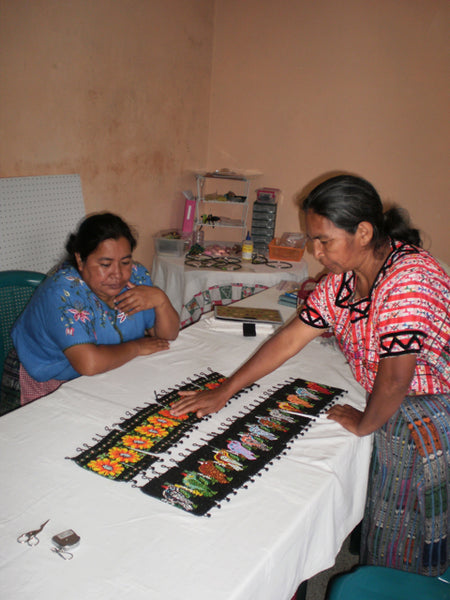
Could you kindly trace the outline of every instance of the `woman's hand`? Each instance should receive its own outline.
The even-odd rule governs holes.
[[[346,429],[355,435],[362,436],[358,431],[358,427],[363,417],[364,413],[347,404],[343,405],[336,405],[331,408],[330,409],[327,414],[327,418],[334,420],[342,425]]]
[[[230,398],[240,390],[253,383],[274,370],[298,352],[311,340],[323,333],[323,329],[312,328],[298,319],[293,319],[263,344],[255,354],[220,386],[212,390],[183,392],[183,399],[173,404],[171,411],[176,417],[187,412],[195,412],[199,418],[222,409]]]
[[[174,340],[178,336],[180,323],[178,314],[173,307],[168,297],[160,288],[146,285],[135,285],[129,281],[126,285],[129,289],[119,295],[115,299],[115,304],[117,309],[124,312],[128,315],[132,315],[141,311],[151,309],[155,309],[155,324],[152,330],[152,334],[158,338],[170,340]]]
[[[218,411],[225,406],[229,398],[223,385],[212,390],[204,391],[180,391],[179,394],[183,398],[173,404],[170,411],[174,416],[179,416],[191,412],[196,412],[196,416],[199,418]]]
[[[159,288],[146,285],[136,285],[128,281],[127,286],[129,289],[117,296],[114,301],[117,309],[124,312],[128,315],[132,315],[138,312],[154,308],[156,308],[164,302],[166,298],[165,294]]]
[[[169,341],[164,339],[155,337],[146,336],[135,340],[138,346],[138,356],[142,356],[151,354],[169,349]]]
[[[414,375],[416,360],[416,354],[407,354],[382,358],[379,363],[377,373],[372,391],[368,399],[366,410],[362,412],[348,405],[337,405],[328,410],[328,417],[338,422],[344,427],[356,435],[361,437],[372,433],[384,425],[399,408],[404,398],[407,394]]]
[[[366,409],[362,412],[348,405],[337,405],[328,410],[328,417],[338,422],[344,427],[356,435],[361,437],[372,433],[384,425],[400,407],[403,400],[407,394],[414,375],[416,360],[416,354],[407,354],[382,358],[379,363],[377,373],[372,391],[368,399]]]
[[[75,370],[81,375],[93,375],[105,372],[123,365],[137,356],[143,356],[169,349],[169,344],[168,340],[156,337],[144,336],[144,337],[117,344],[113,344],[109,345],[105,344],[98,345],[90,343],[84,344],[79,344],[66,349],[64,353]]]

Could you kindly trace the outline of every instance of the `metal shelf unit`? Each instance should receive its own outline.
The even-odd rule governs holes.
[[[196,230],[202,227],[212,227],[235,228],[241,229],[243,239],[246,235],[250,184],[249,178],[240,175],[229,173],[225,174],[218,172],[213,172],[209,173],[196,173],[197,187],[197,194],[195,212],[195,219],[194,226]],[[242,194],[230,191],[225,194],[220,194],[216,193],[217,198],[224,198],[222,199],[214,199],[205,195],[205,190],[207,186],[207,180],[215,180],[216,183],[229,181],[234,183],[236,188],[238,184],[241,190],[244,190]],[[241,208],[238,218],[230,218],[225,216],[224,213],[231,206]],[[212,215],[212,219],[204,219],[202,215]],[[237,201],[230,199],[234,197],[244,198]],[[208,196],[214,196],[213,193]],[[217,211],[218,214],[213,214]]]

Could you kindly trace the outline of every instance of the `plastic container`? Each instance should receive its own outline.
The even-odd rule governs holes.
[[[303,240],[297,242],[298,246],[288,245],[283,245],[283,244],[280,238],[274,238],[269,244],[269,259],[274,260],[278,260],[291,261],[295,262],[301,260],[304,252],[305,244],[304,238]]]
[[[246,260],[250,261],[252,260],[253,250],[253,242],[250,235],[250,231],[249,233],[248,231],[247,236],[242,245],[242,254],[241,256],[242,260]]]
[[[280,241],[280,245],[284,246],[293,247],[299,247],[304,248],[306,242],[306,238],[304,234],[300,232],[285,232],[281,237]]]
[[[161,231],[154,239],[155,250],[158,255],[163,255],[180,257],[184,255],[185,249],[186,241],[178,230],[168,230],[166,231]]]
[[[277,196],[280,191],[278,188],[271,188],[267,187],[265,188],[261,188],[256,190],[257,197],[257,201],[261,203],[271,204],[275,204],[277,201]]]
[[[251,234],[254,244],[254,249],[257,253],[267,255],[269,242],[274,238],[275,232],[277,205],[276,203],[271,203],[270,200],[256,200],[253,205],[253,210]],[[263,188],[263,190],[258,190],[258,196],[260,192],[266,193],[267,188]]]
[[[193,231],[192,236],[192,245],[193,245],[197,244],[203,247],[205,246],[204,233],[203,229],[198,229]]]

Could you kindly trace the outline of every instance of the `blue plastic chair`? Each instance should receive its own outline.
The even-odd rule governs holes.
[[[450,600],[450,567],[441,577],[429,577],[406,572],[390,568],[373,566],[361,566],[352,572],[339,576],[332,583],[326,600]]]
[[[31,271],[9,270],[7,271],[0,271],[0,382],[3,373],[4,361],[9,351],[13,346],[10,334],[13,325],[16,320],[27,304],[38,285],[47,277],[42,273]]]

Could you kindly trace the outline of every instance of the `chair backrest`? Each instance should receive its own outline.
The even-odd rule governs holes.
[[[442,575],[438,577],[420,575],[391,568],[375,566],[359,566],[353,571],[339,576],[331,582],[331,586],[327,595],[327,600],[448,600],[450,596],[450,568]]]
[[[31,271],[10,270],[8,271],[0,271],[0,382],[3,372],[4,361],[13,344],[10,335],[11,330],[14,323],[27,304],[38,285],[47,277],[42,273]]]

